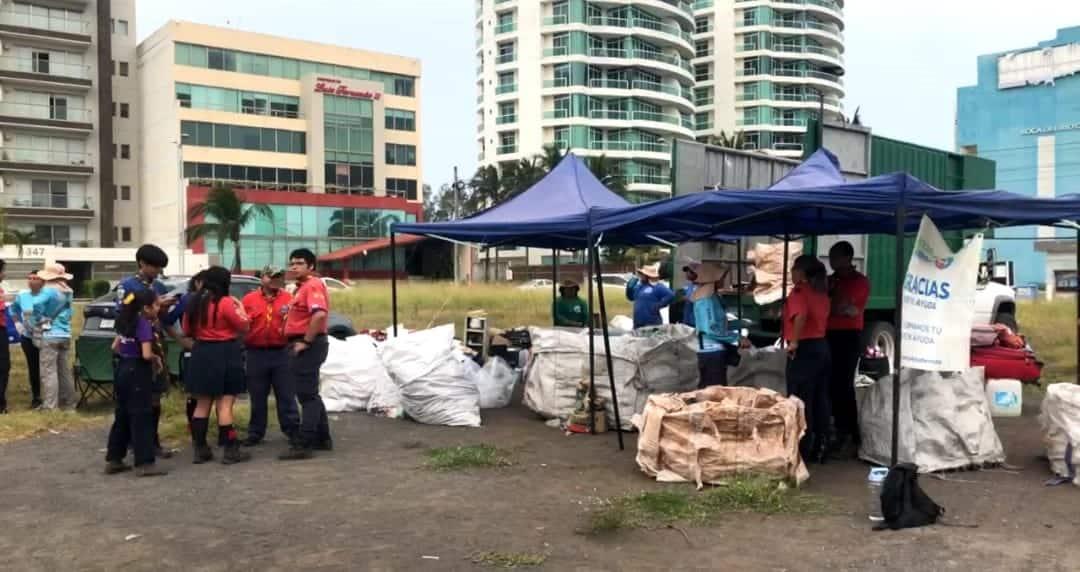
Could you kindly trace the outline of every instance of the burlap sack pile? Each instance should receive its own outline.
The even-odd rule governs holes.
[[[759,305],[766,305],[780,300],[783,296],[784,247],[783,243],[766,244],[756,243],[751,250],[747,252],[747,259],[753,266],[754,287],[753,292],[755,303]],[[794,260],[803,253],[801,241],[793,241],[789,243],[787,265],[789,269]],[[789,272],[787,285],[789,294],[793,284]]]
[[[805,419],[802,402],[796,398],[788,398],[768,389],[718,386],[681,394],[659,394],[650,396],[642,414],[634,416],[634,424],[639,430],[637,462],[642,471],[661,482],[695,482],[699,489],[705,484],[720,484],[724,479],[739,475],[765,475],[783,478],[798,484],[806,480],[810,474],[799,456],[798,443],[805,430]]]

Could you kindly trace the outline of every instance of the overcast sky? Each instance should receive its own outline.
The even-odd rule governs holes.
[[[1080,25],[1080,3],[1075,0],[846,0],[847,114],[860,107],[863,122],[881,134],[935,147],[953,148],[956,88],[976,82],[976,55],[1025,47],[1053,37],[1057,28]],[[137,30],[140,41],[170,19],[180,19],[417,57],[422,61],[423,181],[437,187],[451,178],[453,166],[459,166],[464,179],[476,168],[474,1],[463,0],[137,0]]]

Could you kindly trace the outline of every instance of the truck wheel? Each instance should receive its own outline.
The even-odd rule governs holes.
[[[993,322],[1003,325],[1011,329],[1014,333],[1018,332],[1018,325],[1014,314],[1008,313],[999,313]]]
[[[863,347],[873,346],[879,348],[888,358],[890,374],[893,370],[894,356],[896,349],[896,334],[895,329],[891,323],[880,321],[868,324],[863,333]]]

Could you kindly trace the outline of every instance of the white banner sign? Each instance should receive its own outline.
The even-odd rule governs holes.
[[[954,254],[931,220],[924,215],[903,285],[903,322],[900,333],[902,341],[901,366],[930,371],[962,371],[970,366],[970,335],[972,326],[980,256],[983,240],[982,234],[976,236]]]

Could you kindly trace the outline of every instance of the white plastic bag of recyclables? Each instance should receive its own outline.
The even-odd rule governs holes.
[[[330,336],[328,356],[320,371],[321,393],[327,412],[367,411],[372,414],[395,418],[402,416],[400,391],[391,379],[380,358],[375,340],[368,335],[357,335],[342,341]]]
[[[387,341],[382,348],[383,363],[400,389],[404,411],[411,418],[421,423],[441,425],[478,427],[481,423],[480,412],[480,394],[475,377],[471,375],[465,364],[466,358],[455,350],[453,325],[449,324],[427,330],[415,332]]]

